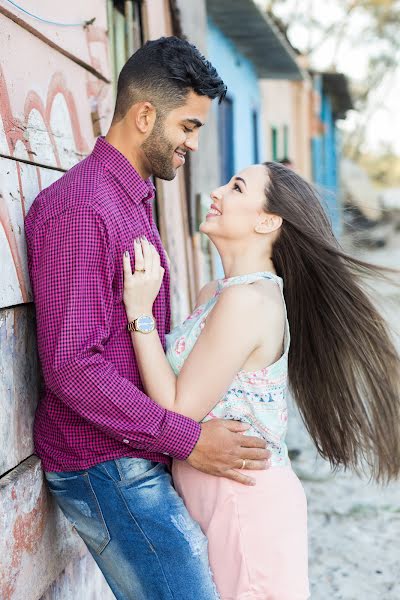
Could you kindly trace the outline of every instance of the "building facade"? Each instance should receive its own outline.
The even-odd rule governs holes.
[[[304,71],[302,81],[273,80],[265,79],[261,81],[261,87],[263,100],[264,122],[264,134],[267,160],[279,161],[285,158],[291,161],[296,171],[308,180],[312,180],[312,162],[311,158],[313,122],[313,110],[315,99],[311,78]]]

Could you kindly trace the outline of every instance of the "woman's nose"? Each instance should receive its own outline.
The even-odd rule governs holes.
[[[218,189],[213,190],[210,195],[211,199],[213,199],[220,200],[222,197],[222,189],[220,188],[216,188]]]

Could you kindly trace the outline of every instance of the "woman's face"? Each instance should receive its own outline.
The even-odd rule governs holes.
[[[227,184],[216,189],[210,195],[212,203],[204,221],[200,226],[200,231],[213,239],[221,238],[233,240],[244,240],[250,236],[255,235],[255,229],[267,214],[264,210],[265,202],[265,189],[268,177],[266,167],[262,165],[253,165],[241,171],[230,180]]]

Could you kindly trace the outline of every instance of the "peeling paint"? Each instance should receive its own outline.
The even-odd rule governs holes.
[[[33,441],[32,436],[34,415],[38,398],[40,384],[38,362],[36,352],[35,319],[33,306],[22,306],[11,309],[0,310],[0,475],[10,470],[33,453]],[[33,503],[39,492],[31,490],[30,494]]]
[[[57,579],[39,600],[69,600],[73,599],[98,600],[116,600],[114,596],[99,568],[89,553],[88,553],[79,560],[71,561]]]
[[[103,113],[110,117],[100,126],[104,134],[112,116],[113,103],[111,85],[90,76],[81,68],[52,49],[47,47],[0,13],[0,29],[9,31],[11,39],[18,40],[18,46],[29,48],[30,60],[26,61],[24,55],[15,51],[14,45],[0,37],[0,154],[25,161],[35,161],[53,168],[49,175],[42,167],[3,158],[0,167],[0,189],[4,200],[0,204],[0,253],[2,257],[2,284],[0,288],[0,308],[32,301],[27,268],[23,221],[28,208],[39,191],[54,181],[63,174],[63,170],[71,167],[89,153],[95,142],[91,120],[90,101],[94,96]],[[79,32],[86,51],[93,52],[93,62],[103,56],[102,67],[108,68],[107,36],[97,28],[97,34],[88,35],[85,31]],[[99,2],[93,5],[93,13],[101,13],[105,19],[106,10]],[[82,104],[84,97],[88,102]],[[92,86],[87,85],[93,80]]]
[[[0,600],[26,600],[39,598],[71,559],[81,554],[84,546],[51,498],[45,485],[39,459],[33,455],[5,476],[0,479]],[[32,587],[32,574],[36,583],[33,591]]]

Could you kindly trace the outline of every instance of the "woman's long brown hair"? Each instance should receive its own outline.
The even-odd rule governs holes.
[[[272,258],[277,274],[284,279],[284,292],[291,332],[291,348],[289,354],[289,382],[304,422],[320,454],[334,466],[352,467],[358,472],[368,470],[371,476],[382,483],[395,478],[400,474],[400,361],[384,320],[364,291],[361,283],[363,275],[379,274],[378,268],[350,256],[342,251],[333,235],[331,227],[316,190],[299,175],[279,163],[267,162],[266,211],[282,216],[283,222],[279,235],[273,247]]]

